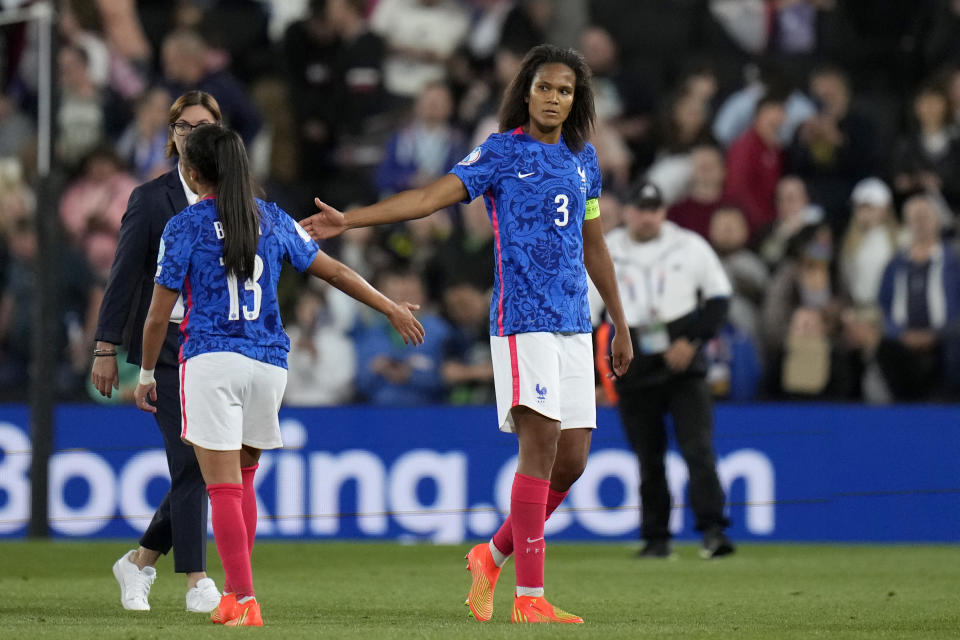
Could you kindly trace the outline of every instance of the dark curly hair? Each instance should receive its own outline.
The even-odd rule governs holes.
[[[583,56],[575,49],[566,49],[548,44],[541,44],[528,51],[521,63],[521,68],[505,91],[499,114],[499,132],[507,132],[528,123],[530,118],[527,100],[534,77],[541,65],[557,63],[564,64],[572,70],[576,77],[573,101],[570,113],[562,125],[562,134],[567,145],[574,153],[582,150],[593,128],[596,118],[594,103],[594,95],[591,82],[592,73]]]

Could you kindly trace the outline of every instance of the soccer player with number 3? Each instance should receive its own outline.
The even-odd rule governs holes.
[[[183,155],[184,177],[200,200],[169,220],[162,235],[152,301],[144,324],[142,366],[134,398],[139,408],[155,413],[156,387],[153,369],[159,357],[170,313],[182,292],[186,314],[180,326],[180,395],[182,414],[181,439],[193,446],[209,494],[214,535],[226,576],[225,592],[210,619],[230,626],[262,626],[261,610],[254,593],[250,560],[256,530],[257,508],[253,480],[261,450],[282,447],[277,413],[286,386],[288,339],[283,329],[275,291],[284,259],[386,315],[407,344],[422,344],[423,328],[412,314],[417,305],[390,301],[349,268],[323,253],[309,236],[283,209],[253,197],[245,147],[236,132],[214,125],[201,125],[188,137]]]
[[[500,133],[493,134],[446,175],[425,187],[402,192],[381,202],[343,214],[316,199],[319,212],[303,221],[303,227],[316,239],[332,237],[348,229],[421,218],[449,205],[483,196],[495,235],[495,276],[490,315],[491,345],[500,429],[518,435],[519,455],[508,517],[491,541],[474,546],[465,557],[473,580],[466,602],[477,621],[491,619],[494,589],[503,563],[514,554],[517,580],[512,622],[582,622],[581,618],[554,607],[544,598],[544,523],[585,468],[596,417],[590,316],[587,295],[587,274],[594,280],[617,330],[611,347],[612,371],[619,376],[625,373],[634,355],[599,217],[601,178],[594,147],[586,141],[596,118],[589,69],[579,52],[542,44],[529,51],[505,95],[500,113]]]

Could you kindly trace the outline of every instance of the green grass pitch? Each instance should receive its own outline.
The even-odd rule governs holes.
[[[172,573],[172,559],[162,557],[151,595],[151,612],[123,612],[110,566],[131,544],[123,541],[99,542],[12,541],[0,543],[0,639],[52,638],[203,639],[238,633],[265,638],[436,639],[487,638],[708,638],[757,639],[864,638],[928,639],[960,637],[960,546],[742,545],[734,557],[711,561],[699,560],[695,545],[678,545],[674,560],[635,559],[636,545],[553,544],[548,547],[547,596],[560,607],[583,616],[587,624],[516,627],[509,623],[514,565],[508,564],[496,593],[493,621],[481,624],[469,617],[463,602],[469,583],[462,558],[469,546],[402,545],[383,543],[259,543],[254,552],[254,576],[266,626],[260,630],[232,630],[210,624],[204,615],[184,612],[184,577]],[[221,587],[224,577],[213,545],[209,551],[210,573]]]

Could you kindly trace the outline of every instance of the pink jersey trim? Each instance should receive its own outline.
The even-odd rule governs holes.
[[[502,263],[501,242],[498,217],[495,200],[492,192],[488,191],[486,195],[490,198],[491,219],[495,242],[496,262],[499,284],[499,291],[497,309],[497,336],[504,336],[504,328],[503,294],[504,288]]]
[[[180,398],[181,408],[182,424],[181,439],[186,438],[187,428],[187,414],[185,404],[185,370],[186,362],[181,360],[180,371]]]
[[[512,399],[511,406],[517,406],[520,402],[520,386],[519,375],[518,356],[516,338],[516,334],[508,336],[508,342],[510,355],[512,384]]]
[[[187,329],[193,304],[192,299],[192,288],[190,284],[189,276],[185,279],[184,290],[186,294],[186,298],[184,302],[184,317],[180,324],[179,329],[182,336],[182,340],[178,355],[178,359],[181,363],[184,362],[184,347],[189,337]]]
[[[518,126],[516,129],[511,132],[511,135],[520,135],[524,133],[522,126]]]

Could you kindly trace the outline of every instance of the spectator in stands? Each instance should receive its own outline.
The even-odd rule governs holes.
[[[295,308],[294,321],[285,328],[290,340],[290,350],[288,358],[289,373],[283,403],[289,406],[325,406],[349,403],[354,397],[354,382],[357,366],[354,344],[346,332],[349,326],[346,322],[352,314],[338,314],[337,303],[331,304],[332,299],[344,295],[325,284],[319,286],[311,284],[303,287]],[[337,315],[348,316],[340,319]]]
[[[326,0],[310,0],[307,17],[288,26],[281,43],[285,74],[297,127],[303,179],[312,181],[325,180],[336,167],[334,130],[336,126],[336,102],[330,98],[338,91],[335,71],[337,44],[334,32],[327,17]]]
[[[82,158],[94,149],[104,136],[106,129],[106,116],[104,110],[104,97],[91,76],[87,54],[83,48],[72,45],[61,47],[58,57],[60,98],[58,111],[56,117],[56,146],[59,157],[70,166],[77,166]]]
[[[852,304],[858,308],[876,307],[880,283],[885,267],[896,251],[898,230],[892,206],[894,202],[889,188],[880,178],[870,177],[858,182],[851,195],[850,200],[853,210],[850,223],[844,236],[839,259],[841,283]]]
[[[835,234],[839,234],[846,227],[849,195],[856,181],[876,173],[876,150],[872,123],[850,106],[853,98],[851,85],[846,74],[837,67],[821,67],[810,74],[810,94],[820,107],[819,112],[801,125],[788,152],[788,169],[804,178],[814,201],[822,205]]]
[[[885,269],[879,293],[879,301],[885,320],[884,335],[877,352],[877,359],[892,394],[898,401],[941,398],[947,383],[956,384],[958,346],[958,324],[960,320],[960,262],[952,248],[941,240],[936,201],[925,193],[909,198],[903,206],[904,220],[910,239],[907,248],[898,252]]]
[[[682,87],[668,103],[661,128],[657,156],[647,172],[645,179],[658,185],[667,206],[685,197],[692,172],[691,150],[699,145],[712,142],[709,126],[709,105],[700,94],[693,91],[688,87]]]
[[[841,398],[849,396],[849,373],[839,348],[838,336],[839,318],[842,307],[832,275],[833,243],[829,225],[808,225],[794,237],[788,255],[773,276],[762,309],[762,329],[768,376],[768,387],[772,393],[797,398]]]
[[[820,207],[810,202],[805,182],[796,175],[785,175],[778,181],[776,191],[776,218],[772,225],[761,232],[761,238],[758,244],[760,256],[770,268],[774,268],[786,257],[791,241],[797,233],[809,225],[816,225],[824,221],[823,211]]]
[[[447,402],[457,405],[494,403],[493,370],[489,337],[489,296],[488,291],[467,280],[452,282],[442,293],[445,316],[450,323],[451,333],[442,368],[443,381],[448,388]]]
[[[742,211],[734,207],[720,207],[713,214],[710,220],[708,239],[719,257],[733,290],[729,305],[728,320],[738,330],[756,341],[759,337],[760,309],[770,278],[767,268],[761,259],[747,247],[749,232],[746,218]]]
[[[446,74],[445,65],[456,49],[464,43],[469,25],[469,17],[464,7],[452,0],[379,0],[371,17],[372,30],[379,34],[387,44],[388,52],[384,67],[386,90],[403,100],[410,100],[416,97],[428,83],[444,80]]]
[[[188,30],[178,30],[164,37],[161,54],[164,77],[171,95],[181,95],[187,91],[196,89],[213,95],[221,107],[225,123],[237,131],[248,146],[260,130],[262,123],[261,117],[242,85],[225,69],[214,70],[208,67],[208,46],[198,33]]]
[[[377,171],[377,186],[382,198],[408,189],[422,187],[440,177],[466,153],[466,143],[462,135],[451,123],[454,106],[453,94],[444,82],[433,82],[424,86],[415,103],[412,121],[392,137],[388,143],[384,157]]]
[[[145,182],[158,177],[172,168],[173,164],[166,154],[168,134],[167,114],[169,105],[172,100],[165,88],[157,86],[145,91],[136,101],[134,121],[129,124],[117,143],[116,150],[120,158],[130,167],[135,178],[140,182]]]
[[[426,297],[420,277],[414,272],[395,269],[381,273],[375,284],[389,299],[402,299],[421,306],[418,318],[431,339],[416,349],[404,349],[401,338],[390,325],[375,317],[369,325],[358,327],[356,333],[357,369],[357,390],[365,400],[375,405],[398,406],[427,405],[442,402],[445,390],[441,371],[450,333],[449,325],[439,316],[427,310]]]
[[[690,154],[691,176],[686,196],[669,207],[667,213],[668,219],[680,226],[695,232],[705,238],[708,236],[712,215],[719,207],[736,204],[733,200],[725,196],[724,187],[726,176],[726,167],[724,158],[719,148],[711,143],[694,147]]]
[[[727,156],[726,193],[742,205],[747,216],[752,238],[776,219],[775,196],[777,184],[783,174],[784,156],[778,136],[778,132],[785,121],[786,115],[783,97],[773,94],[767,94],[758,101],[752,125],[731,144]]]
[[[938,86],[928,83],[919,89],[912,102],[912,125],[909,131],[897,141],[891,160],[894,190],[900,198],[918,191],[941,195],[953,211],[960,211],[960,136],[952,125],[947,94]]]
[[[729,147],[740,135],[750,127],[759,100],[768,93],[782,94],[787,96],[784,105],[786,116],[778,134],[781,146],[785,147],[790,144],[799,125],[806,120],[816,114],[816,104],[799,89],[789,87],[787,80],[781,73],[767,64],[758,65],[747,65],[744,69],[745,85],[727,97],[718,109],[712,125],[712,132],[716,140],[725,147]]]
[[[130,195],[138,182],[124,170],[120,161],[111,147],[105,145],[97,148],[83,160],[82,172],[66,189],[60,202],[60,218],[69,239],[75,246],[86,252],[86,239],[91,232],[104,231],[113,236],[115,242]]]
[[[440,299],[446,289],[456,282],[467,282],[483,292],[489,292],[493,288],[494,272],[494,242],[493,231],[482,199],[478,198],[468,204],[460,206],[461,224],[455,225],[450,235],[436,247],[435,252],[426,265],[424,275],[429,295],[433,299]],[[608,211],[603,209],[605,217]]]
[[[336,107],[334,123],[337,157],[342,169],[355,170],[348,174],[352,180],[370,181],[367,171],[373,168],[385,142],[387,126],[391,119],[385,97],[383,70],[386,48],[382,38],[371,31],[364,14],[367,2],[363,0],[327,0],[327,19],[330,29],[337,39],[334,54],[334,100]]]

